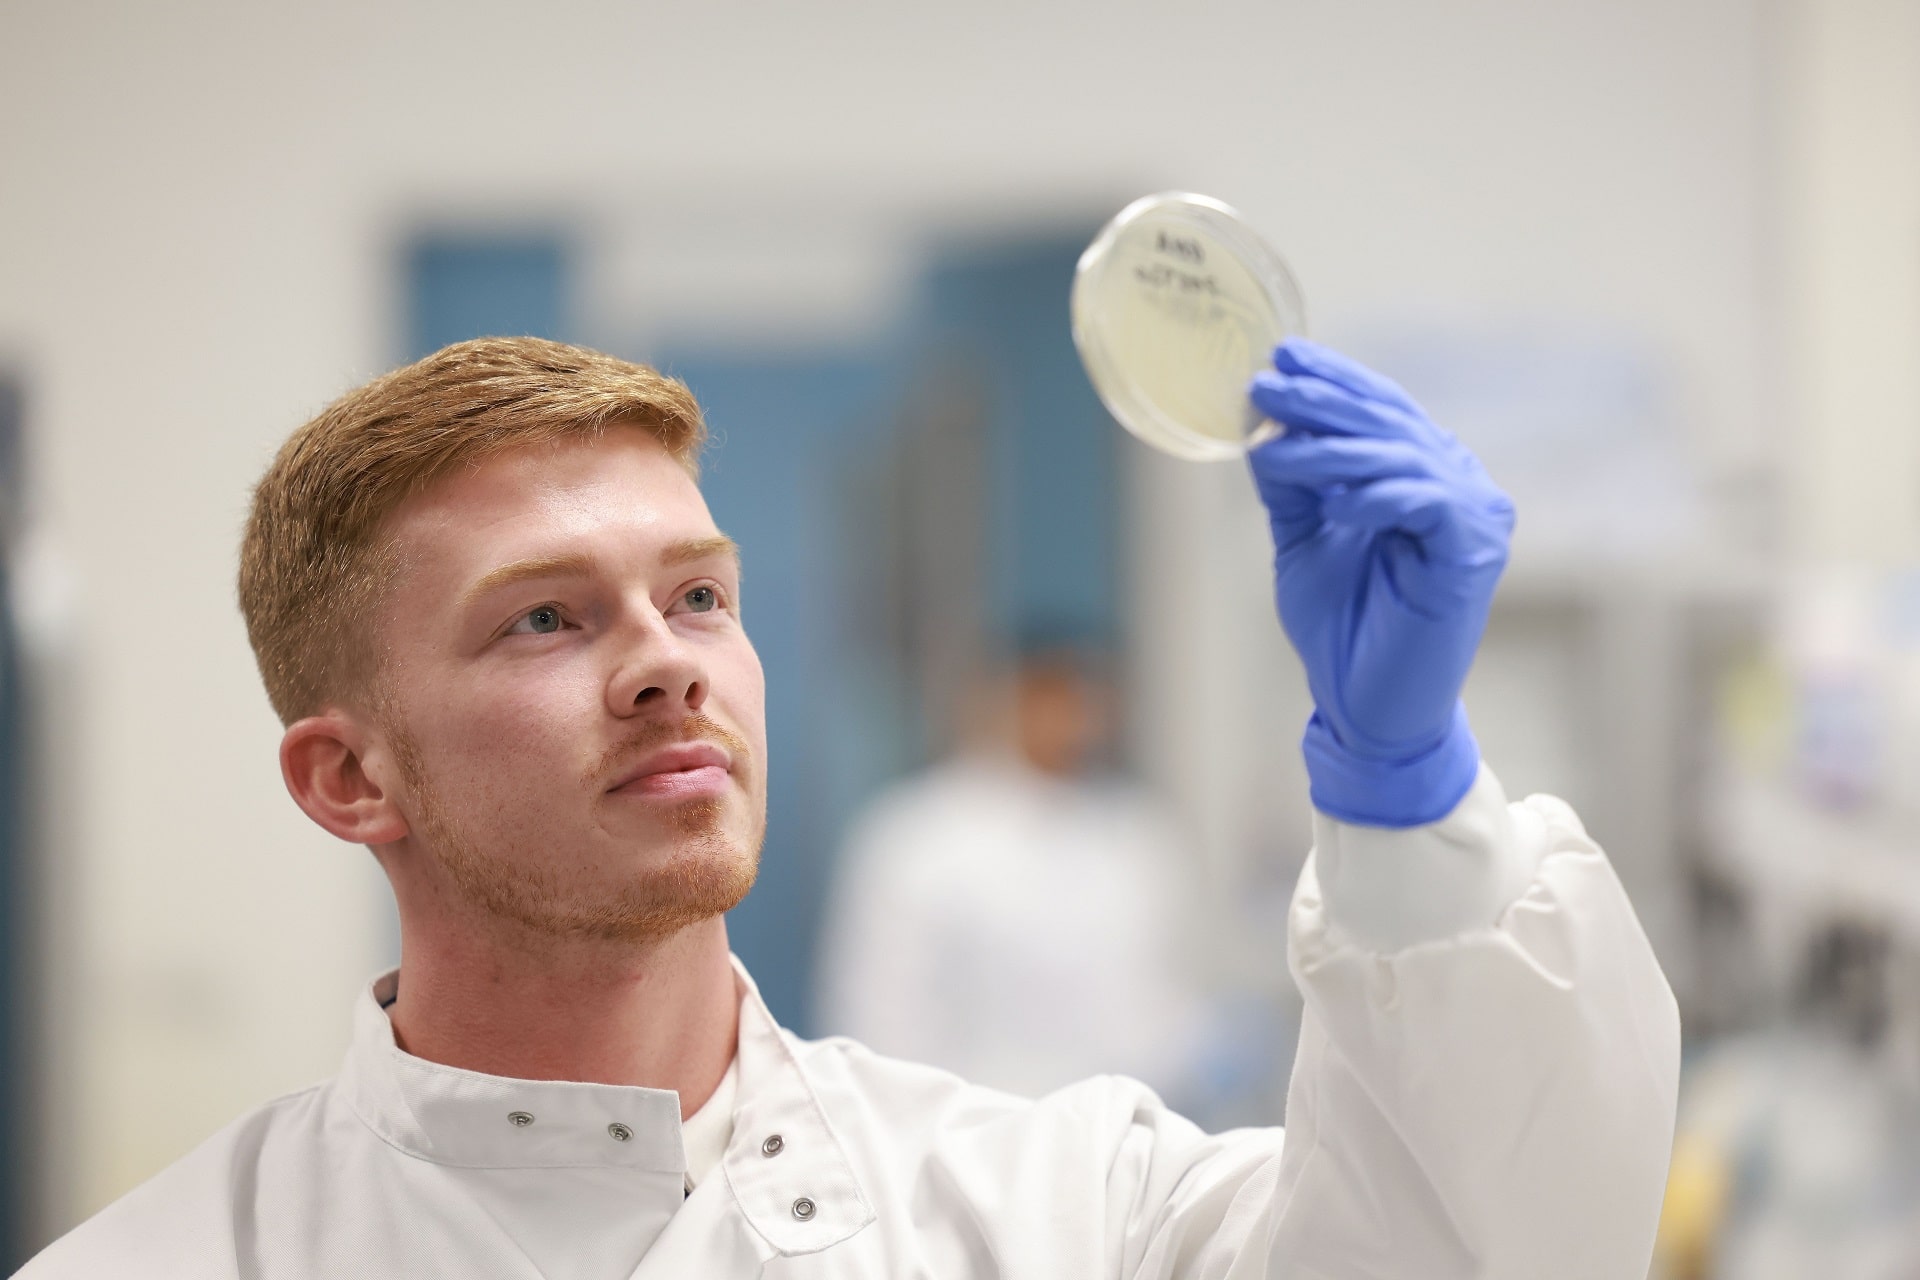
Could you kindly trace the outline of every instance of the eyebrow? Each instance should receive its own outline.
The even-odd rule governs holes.
[[[462,594],[461,606],[469,606],[490,593],[530,580],[563,577],[585,577],[591,572],[592,562],[585,554],[570,554],[533,557],[507,563],[490,570]]]
[[[532,557],[508,563],[490,570],[462,594],[461,605],[465,607],[498,590],[531,580],[590,576],[594,566],[592,558],[579,552],[557,555]],[[738,564],[740,554],[737,544],[724,534],[685,539],[671,544],[662,551],[659,561],[665,566],[672,567],[699,560],[722,556],[730,557]]]
[[[661,563],[668,566],[676,566],[692,561],[718,557],[730,557],[738,566],[740,559],[740,550],[735,541],[723,533],[687,539],[671,545],[662,552]]]

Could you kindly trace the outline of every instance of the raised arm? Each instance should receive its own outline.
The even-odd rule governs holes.
[[[1506,557],[1514,510],[1472,455],[1395,385],[1322,347],[1289,341],[1253,388],[1254,401],[1287,432],[1252,452],[1253,473],[1272,522],[1280,619],[1304,661],[1316,708],[1304,738],[1317,835],[1289,917],[1289,959],[1306,1004],[1279,1154],[1256,1133],[1205,1138],[1161,1115],[1141,1115],[1135,1172],[1146,1183],[1119,1272],[1133,1278],[1232,1275],[1388,1280],[1642,1280],[1649,1262],[1672,1137],[1679,1061],[1679,1024],[1670,990],[1611,867],[1566,804],[1541,796],[1510,806],[1472,738],[1460,697]]]
[[[1316,850],[1294,905],[1289,956],[1309,1010],[1292,1086],[1281,1188],[1293,1262],[1307,1274],[1642,1277],[1651,1249],[1674,1122],[1679,1040],[1673,999],[1613,872],[1566,805],[1540,798],[1512,808],[1481,761],[1459,698],[1507,555],[1514,509],[1464,445],[1434,424],[1399,386],[1320,346],[1286,343],[1251,394],[1287,432],[1253,452],[1252,468],[1273,527],[1280,620],[1304,660],[1316,707],[1304,743],[1317,819]]]

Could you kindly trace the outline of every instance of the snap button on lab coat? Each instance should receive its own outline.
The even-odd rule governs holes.
[[[793,1202],[792,1212],[796,1219],[803,1221],[810,1220],[816,1212],[816,1205],[810,1198],[800,1197]]]
[[[778,1155],[784,1148],[784,1141],[781,1135],[775,1133],[764,1140],[761,1149],[763,1156],[770,1157]]]
[[[534,1123],[535,1118],[531,1113],[516,1110],[508,1114],[508,1121],[516,1127],[525,1127]]]
[[[616,1122],[607,1126],[607,1131],[611,1137],[618,1141],[623,1142],[629,1141],[633,1136],[630,1128],[624,1124]]]

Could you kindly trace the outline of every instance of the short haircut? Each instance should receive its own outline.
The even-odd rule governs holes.
[[[284,724],[369,693],[379,667],[373,624],[396,563],[383,529],[398,506],[453,471],[499,451],[572,439],[597,439],[611,426],[632,426],[651,434],[692,475],[707,434],[698,404],[684,384],[652,369],[576,346],[526,337],[484,338],[455,344],[347,393],[289,436],[256,488],[240,551],[239,602],[270,702]]]

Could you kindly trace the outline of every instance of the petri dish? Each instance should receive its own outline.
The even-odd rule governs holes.
[[[1122,426],[1149,444],[1178,457],[1201,461],[1240,457],[1264,422],[1246,394],[1252,375],[1269,366],[1273,348],[1286,336],[1304,334],[1304,308],[1296,281],[1278,254],[1228,205],[1200,194],[1169,192],[1143,198],[1127,206],[1101,230],[1078,261],[1070,302],[1073,338],[1096,393]]]

